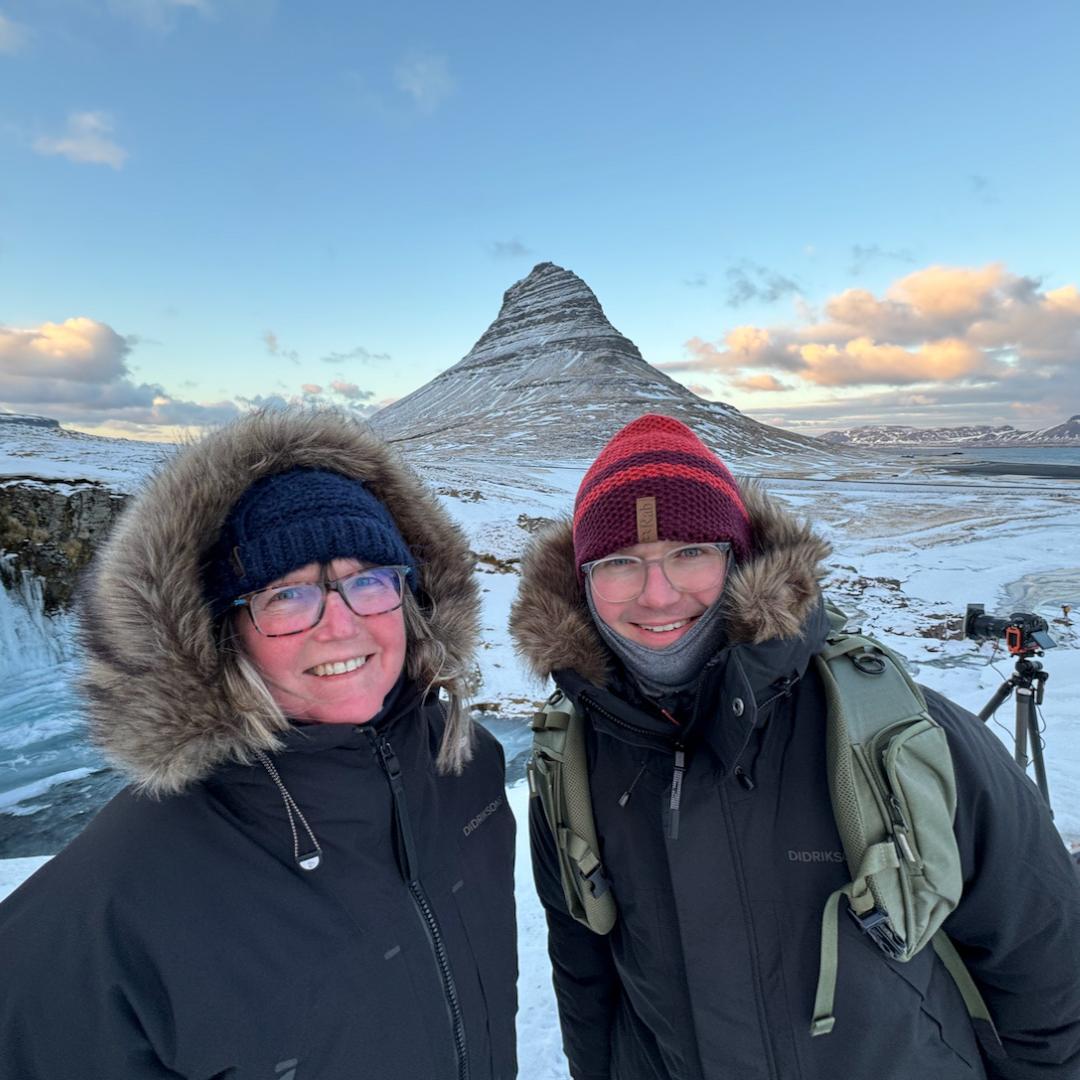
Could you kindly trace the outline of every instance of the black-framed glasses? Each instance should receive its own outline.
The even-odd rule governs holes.
[[[626,603],[638,598],[645,591],[649,564],[659,564],[668,583],[677,591],[689,593],[703,591],[721,584],[727,571],[731,544],[727,542],[686,544],[670,551],[661,557],[646,559],[634,556],[613,556],[584,563],[580,569],[587,574],[594,595],[610,603]]]
[[[335,591],[354,614],[365,617],[389,613],[401,607],[406,577],[412,570],[407,566],[378,566],[355,571],[341,578],[308,583],[288,583],[263,589],[232,600],[232,607],[246,607],[253,624],[259,633],[268,637],[286,636],[303,632],[316,626],[324,615],[328,591]]]

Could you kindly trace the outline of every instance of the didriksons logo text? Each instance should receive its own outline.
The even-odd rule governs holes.
[[[805,863],[818,863],[822,862],[835,863],[841,863],[845,861],[843,853],[839,851],[819,850],[801,850],[789,849],[786,854],[789,861]]]
[[[463,835],[468,836],[503,805],[504,799],[500,796],[485,807],[463,827]]]

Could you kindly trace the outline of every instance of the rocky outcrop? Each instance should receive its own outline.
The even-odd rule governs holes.
[[[36,478],[0,480],[0,578],[4,587],[13,587],[25,573],[41,580],[43,612],[49,615],[64,611],[69,607],[81,573],[91,559],[96,547],[110,529],[127,497],[100,484],[89,482],[51,481]]]

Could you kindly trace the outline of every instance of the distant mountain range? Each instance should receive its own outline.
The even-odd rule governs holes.
[[[551,263],[542,263],[506,291],[499,314],[465,357],[412,393],[374,414],[369,421],[384,437],[406,449],[424,447],[446,456],[491,457],[536,461],[591,458],[617,429],[645,412],[662,412],[690,424],[706,443],[727,457],[812,455],[828,457],[836,451],[817,440],[754,421],[729,404],[707,402],[645,361],[637,347],[611,325],[593,292],[578,275]]]
[[[822,440],[835,445],[864,447],[879,446],[980,447],[986,448],[1020,446],[1080,446],[1080,413],[1055,426],[1034,431],[1024,431],[1008,425],[995,427],[984,425],[931,429],[919,429],[907,426],[887,425],[863,426],[851,429],[830,431],[818,437]]]

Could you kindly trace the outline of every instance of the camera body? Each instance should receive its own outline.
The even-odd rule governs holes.
[[[1010,654],[1021,656],[1041,654],[1044,650],[1056,646],[1056,642],[1049,636],[1047,620],[1031,613],[1015,612],[1005,619],[986,614],[982,604],[967,604],[964,624],[964,636],[979,642],[1004,638]]]

